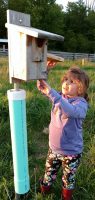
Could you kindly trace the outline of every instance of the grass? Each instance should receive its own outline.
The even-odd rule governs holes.
[[[44,172],[44,168],[48,147],[48,134],[44,133],[43,129],[48,126],[50,119],[50,114],[51,104],[46,97],[40,94],[36,87],[36,81],[31,81],[28,83],[22,83],[20,87],[26,90],[27,94],[26,104],[27,110],[27,121],[28,143],[28,152],[30,181],[32,200],[60,200],[61,186],[61,168],[56,181],[53,187],[53,193],[43,198],[40,193],[37,193],[38,182],[39,178],[43,176]],[[77,65],[83,68],[88,74],[90,78],[90,86],[89,90],[90,104],[90,108],[87,115],[86,119],[84,123],[84,149],[82,161],[77,174],[76,181],[76,187],[75,192],[73,198],[75,200],[95,200],[95,102],[95,83],[94,85],[95,79],[95,63],[88,63],[86,60],[84,66],[81,66],[81,60],[75,62],[67,61],[61,64],[58,64],[55,68],[51,70],[48,77],[48,81],[51,85],[51,86],[60,91],[61,89],[61,79],[64,73],[70,66]],[[10,127],[8,105],[7,94],[7,90],[13,88],[13,84],[9,84],[8,65],[8,57],[0,57],[0,200],[12,200],[14,192],[13,167],[11,141]]]

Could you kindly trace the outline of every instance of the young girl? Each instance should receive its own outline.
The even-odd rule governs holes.
[[[51,114],[51,119],[49,127],[49,149],[47,157],[46,162],[45,174],[43,179],[41,182],[41,192],[46,193],[49,191],[52,185],[56,178],[57,173],[61,165],[63,170],[62,179],[62,199],[67,200],[71,200],[72,198],[73,191],[75,187],[75,177],[77,169],[80,163],[81,155],[82,157],[83,145],[83,135],[82,124],[86,116],[87,111],[88,107],[88,102],[87,104],[88,99],[87,90],[89,86],[89,79],[87,75],[84,71],[79,68],[75,67],[71,68],[70,68],[64,76],[62,82],[62,93],[58,93],[57,91],[53,89],[43,80],[37,81],[37,85],[38,89],[50,99],[53,105],[52,107]]]

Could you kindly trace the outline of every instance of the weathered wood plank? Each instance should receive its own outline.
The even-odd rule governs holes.
[[[7,10],[7,23],[12,24],[23,26],[27,26],[30,27],[30,15],[28,14],[23,13],[10,10]]]
[[[63,41],[64,39],[64,37],[57,34],[52,33],[38,29],[31,27],[19,26],[12,24],[10,24],[6,23],[5,26],[6,27],[11,31],[19,32],[36,38],[48,39],[52,40]]]
[[[60,62],[64,62],[64,58],[58,56],[50,53],[47,53],[47,60],[50,61]]]

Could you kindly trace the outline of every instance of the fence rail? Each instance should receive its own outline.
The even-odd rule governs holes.
[[[63,57],[65,59],[72,60],[83,59],[93,62],[95,62],[95,54],[80,53],[75,53],[67,52],[53,51],[50,51],[48,52],[58,56]]]
[[[0,56],[4,55],[2,56],[8,56],[8,49],[7,49],[3,47],[4,48],[0,48]]]
[[[64,58],[66,60],[72,60],[83,59],[93,62],[95,62],[95,54],[80,53],[75,53],[67,52],[53,51],[48,51],[48,53],[51,53],[60,57]],[[0,48],[0,55],[7,56],[8,56],[8,49],[4,47],[2,48]]]

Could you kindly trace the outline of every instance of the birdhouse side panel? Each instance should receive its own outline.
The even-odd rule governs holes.
[[[9,64],[10,78],[12,81],[12,78],[18,78],[16,79],[26,80],[27,74],[26,59],[26,36],[25,34],[13,31],[10,31],[9,38],[9,44],[10,42],[9,47],[10,45],[9,52]]]

